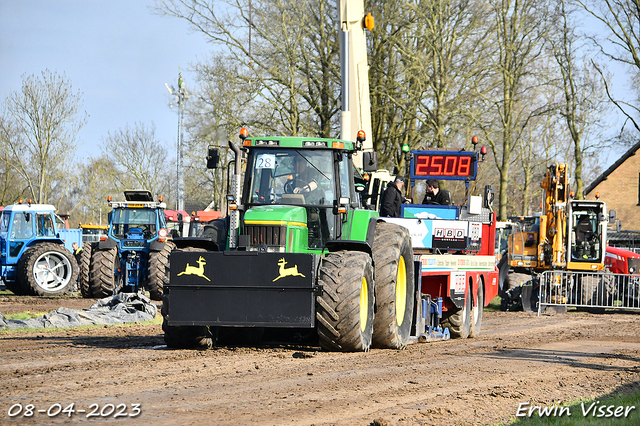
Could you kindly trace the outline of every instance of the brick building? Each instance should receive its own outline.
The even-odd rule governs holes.
[[[615,210],[617,218],[621,223],[621,230],[640,230],[640,156],[638,152],[640,146],[639,141],[584,190],[585,198],[589,200],[595,199],[596,192],[600,194],[601,200],[605,201],[609,210]]]

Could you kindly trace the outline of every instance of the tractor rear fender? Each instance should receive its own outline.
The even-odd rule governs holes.
[[[103,250],[107,250],[112,249],[112,248],[117,246],[117,242],[114,239],[110,238],[105,239],[107,240],[103,240],[99,241],[97,246],[98,250],[102,251]]]
[[[357,251],[364,252],[372,256],[372,248],[374,239],[376,222],[380,219],[376,217],[370,219],[368,224],[366,236],[366,241],[354,240],[331,240],[326,243],[326,247],[330,252],[334,252],[342,250]]]
[[[157,239],[152,241],[149,244],[149,248],[151,252],[157,252],[162,251],[165,245],[165,241],[161,242]]]
[[[372,256],[372,250],[371,246],[368,242],[364,241],[348,240],[329,240],[325,246],[329,252],[335,252],[345,250],[349,251],[353,251],[364,252]]]
[[[38,244],[46,243],[50,243],[64,245],[64,241],[62,239],[56,238],[37,238],[25,243],[25,245],[21,251],[21,256],[28,249]]]

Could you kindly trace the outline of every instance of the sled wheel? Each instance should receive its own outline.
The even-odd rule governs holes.
[[[323,259],[319,271],[319,282],[323,290],[322,295],[318,296],[316,315],[318,332],[320,344],[324,350],[345,352],[368,351],[372,342],[374,307],[373,270],[371,260],[368,254],[360,252],[341,251],[327,254]]]
[[[107,250],[94,250],[91,257],[91,263],[90,272],[91,282],[90,284],[93,297],[102,298],[113,295],[116,289],[116,284],[115,271],[120,268],[120,260],[118,256],[117,246]]]
[[[378,222],[376,226],[373,247],[373,253],[375,285],[375,298],[376,304],[373,337],[373,346],[381,348],[403,349],[408,344],[412,325],[414,307],[415,287],[413,263],[413,253],[410,235],[407,229],[395,224],[384,222]]]
[[[451,338],[465,338],[469,337],[471,318],[471,300],[472,296],[470,293],[471,289],[467,286],[467,294],[465,299],[464,308],[457,308],[453,311],[443,312],[443,317],[441,324],[443,328],[449,328]]]
[[[164,288],[169,281],[170,254],[175,247],[174,242],[167,241],[161,251],[149,253],[149,263],[148,280],[147,284],[149,291],[151,300],[162,300]]]
[[[78,274],[78,266],[74,256],[64,246],[53,243],[41,243],[33,246],[24,253],[18,265],[18,280],[21,287],[28,290],[31,294],[38,296],[61,296],[69,292],[77,280]]]
[[[93,246],[93,244],[89,242],[83,244],[83,248],[80,255],[79,274],[78,279],[79,287],[81,294],[83,298],[92,298],[92,293],[90,283],[90,268]]]
[[[473,306],[471,310],[469,337],[472,338],[478,337],[480,334],[484,305],[484,295],[483,282],[479,280],[477,284],[478,288],[477,291],[477,295],[474,300]]]
[[[213,340],[208,327],[204,326],[169,326],[169,299],[167,295],[163,295],[161,313],[163,317],[163,321],[162,328],[164,332],[164,340],[167,346],[171,348],[182,349],[210,349],[213,345]]]

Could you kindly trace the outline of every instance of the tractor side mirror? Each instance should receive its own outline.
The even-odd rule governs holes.
[[[219,159],[219,149],[211,146],[210,145],[208,149],[207,162],[207,169],[214,169],[218,167]]]
[[[609,218],[608,220],[610,224],[612,224],[616,222],[616,210],[609,210]]]
[[[373,151],[366,151],[362,153],[363,157],[363,168],[364,172],[375,172],[378,168],[377,157],[377,153]]]

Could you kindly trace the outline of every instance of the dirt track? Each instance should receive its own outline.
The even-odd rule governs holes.
[[[66,413],[51,417],[45,411],[54,412],[75,402],[72,423],[87,421],[87,415],[95,406],[105,414],[98,422],[165,425],[183,424],[248,425],[368,425],[375,420],[390,425],[496,424],[513,418],[521,402],[547,406],[584,397],[593,397],[640,387],[640,313],[598,315],[575,313],[538,316],[525,313],[485,312],[481,338],[414,345],[403,351],[376,350],[363,354],[325,353],[309,347],[219,348],[207,351],[169,350],[164,346],[160,326],[113,327],[84,330],[0,334],[0,349],[3,361],[0,370],[0,423],[57,424],[70,421]],[[53,299],[25,309],[41,311],[52,310],[62,304],[75,308],[89,307],[91,300]],[[29,298],[22,298],[18,305],[13,298],[0,298],[0,312],[21,311]],[[33,417],[7,415],[11,407],[35,405]],[[110,404],[123,414],[135,413],[134,404],[140,404],[140,414],[134,418],[114,419]]]

